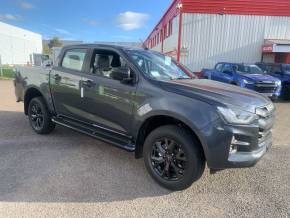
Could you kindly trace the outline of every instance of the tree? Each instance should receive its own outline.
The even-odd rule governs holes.
[[[48,45],[49,44],[43,43],[43,54],[48,55],[50,55],[51,54],[51,50]]]
[[[48,46],[50,49],[54,47],[62,47],[63,45],[61,41],[60,41],[58,37],[54,37],[49,41]]]

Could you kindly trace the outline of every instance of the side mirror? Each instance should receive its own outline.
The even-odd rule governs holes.
[[[48,68],[52,67],[53,63],[52,65],[52,61],[48,60],[43,62],[43,66],[46,68]]]
[[[120,68],[113,69],[112,74],[111,72],[111,77],[115,80],[119,80],[121,82],[125,84],[129,84],[133,82],[133,79],[130,68],[126,67],[118,67]]]

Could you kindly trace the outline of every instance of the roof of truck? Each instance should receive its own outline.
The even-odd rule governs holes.
[[[93,48],[98,47],[107,48],[124,49],[131,49],[142,50],[145,48],[140,48],[124,46],[120,45],[110,44],[101,44],[93,43],[90,43],[86,44],[79,44],[64,46],[63,48],[69,49],[68,48],[85,47]]]

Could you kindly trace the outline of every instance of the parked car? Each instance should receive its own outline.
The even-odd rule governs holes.
[[[256,63],[261,69],[265,71],[272,76],[277,78],[281,80],[282,84],[282,89],[281,94],[282,98],[289,100],[290,100],[290,64],[280,64],[262,63]]]
[[[227,83],[256,91],[265,95],[273,99],[273,100],[277,99],[280,94],[281,90],[281,82],[279,79],[266,74],[256,65],[250,64],[246,64],[230,63],[222,62],[217,64],[213,70],[205,69],[202,70],[202,78],[204,78],[226,83]]]
[[[37,134],[48,134],[54,129],[56,124],[67,127],[135,153],[136,158],[144,157],[145,165],[151,176],[160,184],[166,188],[173,190],[180,190],[188,187],[202,176],[206,163],[212,172],[222,169],[248,167],[254,166],[262,157],[272,144],[272,138],[271,131],[274,120],[275,108],[272,102],[265,96],[252,91],[208,80],[201,80],[192,78],[170,58],[159,53],[143,49],[130,48],[108,45],[83,44],[65,47],[61,51],[57,65],[50,68],[19,67],[16,71],[15,85],[17,101],[24,101],[24,112],[28,116],[31,127]]]

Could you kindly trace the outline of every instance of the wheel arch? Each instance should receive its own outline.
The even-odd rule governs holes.
[[[28,110],[29,104],[32,99],[36,97],[43,97],[44,99],[44,95],[43,95],[40,90],[35,87],[31,87],[27,89],[24,96],[24,111],[25,115],[28,115]]]
[[[197,129],[191,126],[189,123],[182,119],[169,115],[153,115],[144,120],[140,126],[136,139],[136,143],[135,156],[137,158],[141,158],[143,155],[143,145],[145,141],[147,136],[154,130],[159,127],[172,124],[173,125],[177,125],[183,128],[191,134],[199,143],[199,145],[198,145],[202,152],[204,156],[205,157],[206,157],[205,152],[201,138],[199,136]]]

